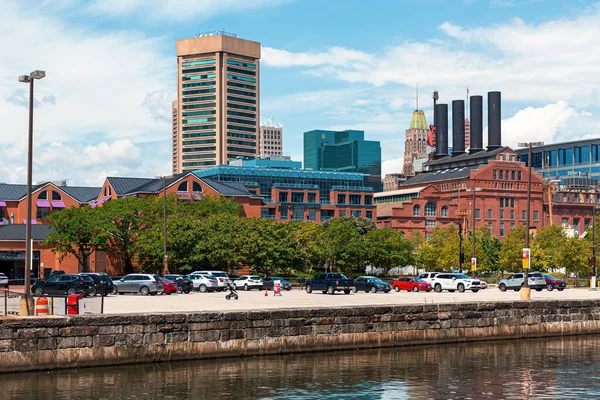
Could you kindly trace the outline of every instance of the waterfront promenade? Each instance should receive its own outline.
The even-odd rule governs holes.
[[[476,293],[467,292],[463,293],[407,292],[375,293],[359,293],[347,295],[339,293],[332,295],[323,294],[319,292],[308,294],[303,290],[284,291],[282,296],[274,296],[270,290],[266,298],[263,291],[239,291],[239,300],[225,300],[225,293],[203,293],[193,292],[189,294],[152,296],[126,295],[110,296],[105,299],[105,313],[111,314],[122,313],[200,312],[205,311],[258,310],[300,308],[321,308],[351,306],[428,304],[512,301],[520,301],[520,292],[510,291],[502,292],[496,288],[492,287]],[[567,300],[600,300],[600,292],[590,291],[586,288],[576,288],[559,292],[555,290],[551,292],[544,290],[540,292],[532,291],[531,296],[532,301]]]

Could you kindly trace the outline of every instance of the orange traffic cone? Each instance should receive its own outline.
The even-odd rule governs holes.
[[[267,297],[268,297],[268,292],[265,288],[265,292],[264,296]]]

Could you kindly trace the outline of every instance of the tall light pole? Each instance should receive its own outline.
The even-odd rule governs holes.
[[[521,291],[521,300],[530,300],[530,288],[528,282],[528,273],[530,266],[531,254],[529,244],[530,216],[531,190],[532,168],[532,150],[533,146],[542,146],[544,142],[531,142],[527,143],[519,143],[518,147],[528,147],[528,177],[527,192],[526,215],[526,227],[525,248],[523,251],[524,255],[527,250],[527,260],[524,256],[524,280],[523,287]]]
[[[475,248],[476,250],[475,241],[475,213],[476,209],[475,206],[476,192],[482,191],[482,188],[469,188],[465,190],[473,193],[472,201],[471,220],[471,233],[472,255],[471,259],[472,269],[472,277],[475,278],[476,272],[476,255]]]
[[[163,263],[163,276],[169,273],[168,266],[167,243],[167,200],[166,185],[166,181],[167,177],[165,175],[163,178],[163,256],[164,254]]]
[[[591,290],[597,291],[596,280],[597,276],[596,263],[596,241],[595,237],[596,205],[593,206],[592,227],[592,256],[590,262],[592,269],[591,285]]]
[[[18,78],[19,82],[25,83],[29,83],[30,87],[29,106],[29,121],[28,144],[27,175],[27,209],[26,232],[26,249],[25,262],[24,281],[27,309],[28,314],[30,314],[29,305],[29,298],[31,294],[30,281],[32,246],[31,242],[32,206],[32,169],[33,147],[33,122],[34,100],[34,80],[45,78],[45,71],[36,70],[27,75],[23,75]]]

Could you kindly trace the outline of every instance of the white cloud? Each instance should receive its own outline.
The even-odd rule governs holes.
[[[89,11],[97,14],[114,16],[129,17],[133,15],[155,20],[171,20],[175,21],[198,20],[205,20],[219,14],[238,12],[253,9],[258,9],[280,5],[291,0],[203,0],[199,1],[181,0],[149,1],[147,0],[93,0],[89,5]]]
[[[387,160],[382,162],[382,179],[386,174],[395,173],[402,173],[403,169],[403,161],[404,163],[403,157]]]
[[[372,56],[364,52],[340,47],[332,47],[326,52],[306,52],[294,53],[269,47],[263,47],[261,55],[263,63],[268,66],[281,67],[304,66],[312,67],[322,65],[347,66],[356,62],[355,67],[358,68],[362,65],[371,61]]]

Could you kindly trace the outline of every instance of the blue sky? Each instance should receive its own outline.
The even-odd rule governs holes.
[[[372,1],[338,0],[162,0],[81,0],[11,1],[0,1],[3,17],[0,36],[0,182],[24,182],[27,120],[27,88],[15,78],[34,69],[46,69],[47,77],[36,86],[36,160],[33,180],[68,179],[71,184],[99,184],[105,176],[152,176],[170,173],[170,103],[175,97],[175,40],[206,31],[223,29],[262,43],[261,112],[284,123],[284,151],[302,160],[302,132],[314,129],[365,129],[367,139],[381,140],[385,172],[399,172],[402,164],[404,133],[415,105],[415,85],[419,81],[421,106],[431,120],[431,91],[438,89],[443,103],[464,97],[467,86],[474,95],[497,89],[503,92],[503,142],[509,146],[524,138],[552,142],[600,136],[600,4],[581,0],[376,0]]]

